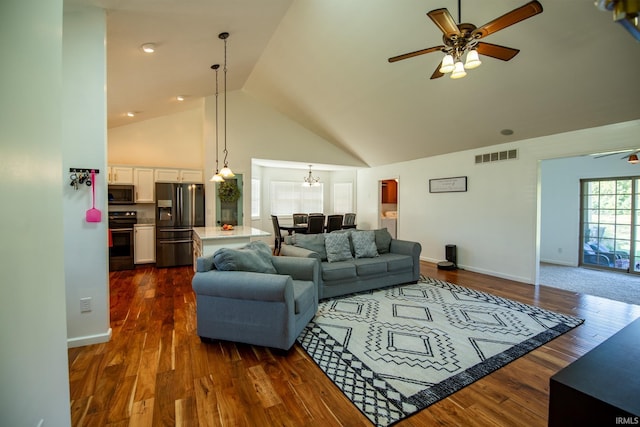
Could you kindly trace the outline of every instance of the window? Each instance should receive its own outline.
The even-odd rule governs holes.
[[[251,219],[260,219],[261,205],[261,183],[260,179],[252,178],[251,183]]]
[[[333,210],[334,214],[342,214],[352,212],[354,211],[353,206],[353,184],[349,182],[350,183],[338,183],[334,184],[333,193]]]
[[[303,186],[298,182],[271,181],[270,207],[272,215],[290,215],[296,212],[308,213],[311,212],[323,212],[323,185],[308,187]]]
[[[639,239],[640,215],[638,209],[640,198],[640,178],[636,177],[597,179],[581,180],[581,233],[580,264],[601,268],[609,268],[623,270],[633,267],[632,271],[640,271],[640,265],[636,263],[635,259],[640,260],[640,245]]]

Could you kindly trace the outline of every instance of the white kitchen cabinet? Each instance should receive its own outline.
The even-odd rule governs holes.
[[[155,182],[166,182],[189,183],[203,183],[203,175],[202,170],[182,169],[155,169]]]
[[[180,178],[179,169],[155,169],[155,182],[180,182],[179,178]]]
[[[150,168],[134,168],[135,201],[137,203],[154,203],[155,199],[154,198],[155,183],[154,170]]]
[[[155,256],[155,225],[151,224],[134,224],[134,264],[152,263],[156,261]]]
[[[108,176],[108,184],[134,184],[133,167],[114,166],[110,166],[107,168]]]
[[[180,171],[180,178],[181,182],[188,183],[203,183],[203,174],[202,170],[188,170],[184,169]]]

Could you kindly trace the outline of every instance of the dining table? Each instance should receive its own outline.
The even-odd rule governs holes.
[[[288,234],[291,235],[295,232],[296,233],[306,234],[308,228],[308,224],[306,223],[300,223],[296,224],[290,223],[280,223],[279,226],[280,230],[287,231]]]

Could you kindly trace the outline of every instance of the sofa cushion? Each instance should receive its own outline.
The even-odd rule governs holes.
[[[361,258],[354,261],[356,268],[357,275],[360,277],[374,275],[383,275],[387,273],[387,263],[377,258]]]
[[[351,234],[351,238],[354,248],[355,258],[368,258],[377,257],[378,253],[375,241],[375,232],[371,230],[361,230],[357,231],[353,231]]]
[[[300,247],[309,250],[313,251],[319,254],[321,261],[327,261],[327,253],[325,247],[325,240],[323,234],[294,234],[291,240],[294,246]]]
[[[413,259],[411,256],[391,253],[389,253],[379,256],[386,262],[388,271],[391,272],[405,270],[409,270],[413,268]]]
[[[355,279],[357,276],[356,266],[353,262],[343,261],[344,262],[323,263],[322,268],[322,277],[323,281],[327,282],[344,280],[351,279]]]
[[[308,310],[314,303],[314,298],[316,291],[315,286],[313,281],[307,281],[293,280],[293,289],[295,306],[294,310],[296,315],[304,312]]]
[[[263,242],[252,242],[244,247],[236,249],[226,248],[222,248],[216,251],[213,256],[213,261],[215,265],[216,269],[223,271],[248,271],[252,272],[276,274],[277,272],[271,261],[271,252],[267,245]],[[266,249],[262,247],[260,244],[264,245]]]
[[[380,229],[374,230],[375,236],[375,240],[378,254],[382,254],[389,253],[390,249],[390,246],[392,238],[391,234],[388,232],[387,228]]]
[[[349,234],[345,233],[330,233],[324,235],[327,258],[329,263],[349,260],[353,258],[350,247]]]

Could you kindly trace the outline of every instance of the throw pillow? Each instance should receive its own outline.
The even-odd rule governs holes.
[[[356,230],[352,229],[343,229],[341,230],[335,230],[331,232],[332,234],[335,233],[340,233],[345,234],[349,236],[350,248],[350,249],[352,256],[355,254],[352,240],[351,239],[351,233]]]
[[[325,240],[323,234],[294,234],[293,245],[299,247],[313,251],[319,254],[321,260],[326,262],[327,258],[327,253],[325,247]]]
[[[387,228],[381,228],[383,229],[374,230],[375,234],[375,241],[378,253],[381,254],[388,253],[390,249],[390,246],[392,238],[391,234],[388,232]]]
[[[349,238],[349,234],[343,233],[330,233],[324,235],[327,258],[329,262],[335,262],[353,259],[350,248]]]
[[[351,237],[354,248],[355,254],[355,258],[370,258],[379,256],[377,249],[375,241],[375,232],[371,230],[363,230],[361,231],[354,231],[351,233]]]
[[[267,245],[262,242],[253,242],[240,249],[222,248],[214,253],[213,259],[216,269],[223,271],[245,271],[263,273],[277,274],[277,271],[273,265],[271,259],[271,252]],[[267,252],[259,245],[254,245],[254,243],[261,243],[267,248]]]

